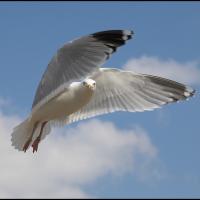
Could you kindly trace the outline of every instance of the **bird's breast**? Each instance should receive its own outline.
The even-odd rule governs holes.
[[[60,94],[48,102],[36,112],[34,118],[37,118],[37,120],[52,120],[64,117],[69,115],[79,110],[80,109],[89,102],[92,96],[93,92],[87,88],[83,87],[79,87],[81,88],[71,88],[64,91]]]

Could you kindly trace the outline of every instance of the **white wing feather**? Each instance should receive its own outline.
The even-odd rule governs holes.
[[[96,82],[96,90],[90,102],[79,111],[69,116],[65,119],[65,123],[71,123],[80,120],[99,115],[109,113],[116,111],[120,111],[139,112],[147,110],[152,110],[160,107],[164,104],[175,102],[179,100],[183,100],[190,96],[194,95],[194,90],[184,85],[171,80],[155,76],[141,74],[115,69],[100,68],[99,72],[94,73],[90,78],[94,79]]]
[[[37,110],[49,100],[61,92],[68,87],[70,83],[84,79],[87,75],[99,68],[110,56],[119,47],[125,44],[125,41],[130,39],[133,32],[126,30],[109,30],[111,31],[106,31],[94,33],[84,37],[82,37],[64,45],[63,47],[59,49],[48,65],[47,69],[43,75],[39,85],[36,92],[32,107],[32,110]]]

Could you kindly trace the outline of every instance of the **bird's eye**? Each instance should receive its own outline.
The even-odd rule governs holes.
[[[95,84],[97,83],[93,83],[93,86],[97,85]]]
[[[86,84],[85,80],[83,83],[84,87]]]

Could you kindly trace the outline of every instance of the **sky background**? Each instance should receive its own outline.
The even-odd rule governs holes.
[[[0,2],[0,9],[0,139],[0,167],[1,171],[0,182],[0,197],[90,197],[107,198],[178,197],[200,197],[200,161],[199,157],[200,147],[199,115],[200,111],[199,91],[200,87],[200,2],[68,2],[8,2]],[[75,123],[62,128],[55,128],[49,136],[40,145],[39,150],[34,156],[30,150],[26,154],[17,151],[11,147],[10,136],[13,127],[26,118],[29,114],[36,89],[42,75],[48,63],[58,48],[68,41],[78,37],[92,33],[111,29],[127,29],[134,30],[135,34],[132,40],[130,40],[113,55],[104,66],[113,67],[145,73],[160,75],[191,86],[197,90],[196,95],[188,101],[168,105],[160,109],[149,112],[136,113],[120,112],[105,115]]]

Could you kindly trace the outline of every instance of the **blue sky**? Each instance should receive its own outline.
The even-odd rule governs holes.
[[[83,184],[77,186],[88,195],[98,197],[200,197],[200,162],[199,157],[200,147],[199,120],[200,104],[199,99],[200,77],[196,77],[200,71],[200,6],[199,2],[177,2],[173,3],[167,2],[48,2],[26,2],[0,2],[0,24],[1,28],[0,37],[0,70],[0,99],[9,105],[0,106],[3,118],[16,116],[23,118],[29,114],[37,85],[49,61],[58,48],[68,41],[78,37],[102,30],[117,29],[130,29],[135,31],[135,37],[117,51],[104,66],[130,69],[133,62],[139,65],[142,59],[147,60],[151,64],[155,61],[161,65],[155,70],[164,75],[170,71],[175,80],[183,80],[184,84],[189,84],[197,90],[196,96],[188,101],[166,106],[161,109],[152,112],[134,113],[128,113],[120,112],[97,117],[100,123],[110,122],[119,130],[142,128],[157,151],[156,157],[147,167],[146,171],[135,170],[133,174],[130,171],[119,176],[112,172],[104,173]],[[174,61],[174,68],[167,69],[166,64],[170,64],[170,60]],[[76,129],[79,123],[70,124],[69,128]],[[144,173],[144,180],[137,174]],[[159,173],[161,177],[153,175],[155,171]],[[142,161],[138,161],[141,167],[145,165]],[[166,71],[162,72],[162,67],[166,67]],[[80,123],[91,123],[88,119],[86,121]]]

